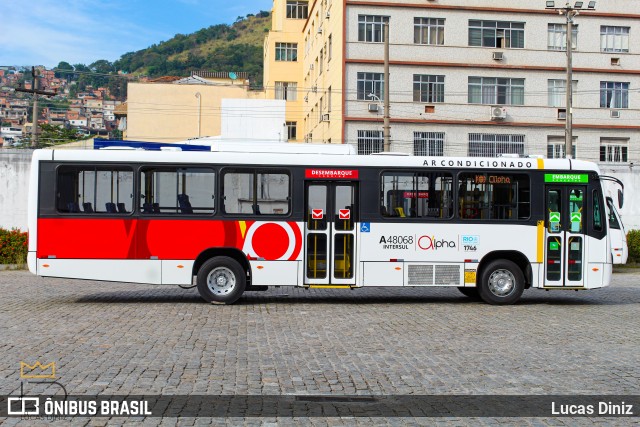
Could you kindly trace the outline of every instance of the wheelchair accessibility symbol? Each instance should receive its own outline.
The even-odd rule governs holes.
[[[364,222],[360,224],[360,232],[367,233],[371,232],[370,231],[370,223],[368,222]]]

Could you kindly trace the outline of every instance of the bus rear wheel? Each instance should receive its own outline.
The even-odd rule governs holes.
[[[483,301],[490,304],[497,305],[504,305],[513,304],[519,300],[524,290],[525,283],[524,276],[520,268],[514,262],[504,259],[500,259],[491,262],[484,268],[483,268],[479,290],[479,294]]]
[[[207,260],[200,268],[197,275],[197,288],[202,298],[208,302],[215,303],[232,304],[238,300],[244,292],[246,285],[246,273],[242,266],[235,260],[229,257],[221,256]]]

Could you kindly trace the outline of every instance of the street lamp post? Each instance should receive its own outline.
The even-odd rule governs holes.
[[[196,92],[195,97],[198,98],[199,103],[198,108],[198,138],[202,137],[201,136],[201,104],[202,104],[201,100],[201,96],[200,92]]]
[[[567,59],[566,72],[566,104],[565,137],[565,154],[566,158],[573,158],[573,152],[572,145],[573,143],[573,136],[572,103],[573,97],[572,74],[572,51],[573,45],[572,41],[573,25],[573,21],[583,7],[585,1],[575,1],[573,6],[567,1],[564,6],[558,7],[555,6],[555,1],[546,1],[546,9],[551,9],[555,10],[560,14],[565,16],[567,24],[566,29],[566,55]],[[596,1],[588,1],[587,10],[595,10]]]

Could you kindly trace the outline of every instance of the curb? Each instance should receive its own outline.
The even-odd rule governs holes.
[[[27,264],[0,264],[0,271],[11,270],[26,270],[27,268]]]

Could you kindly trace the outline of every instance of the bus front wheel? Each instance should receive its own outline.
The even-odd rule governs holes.
[[[215,303],[231,304],[235,302],[240,298],[244,291],[246,286],[246,273],[242,267],[237,261],[229,257],[222,256],[208,259],[200,268],[197,275],[197,287],[201,297],[208,302]]]
[[[525,283],[524,276],[520,268],[512,261],[504,259],[491,261],[485,268],[483,268],[479,290],[479,294],[483,301],[490,304],[497,305],[505,305],[512,304],[518,301],[524,290]]]

